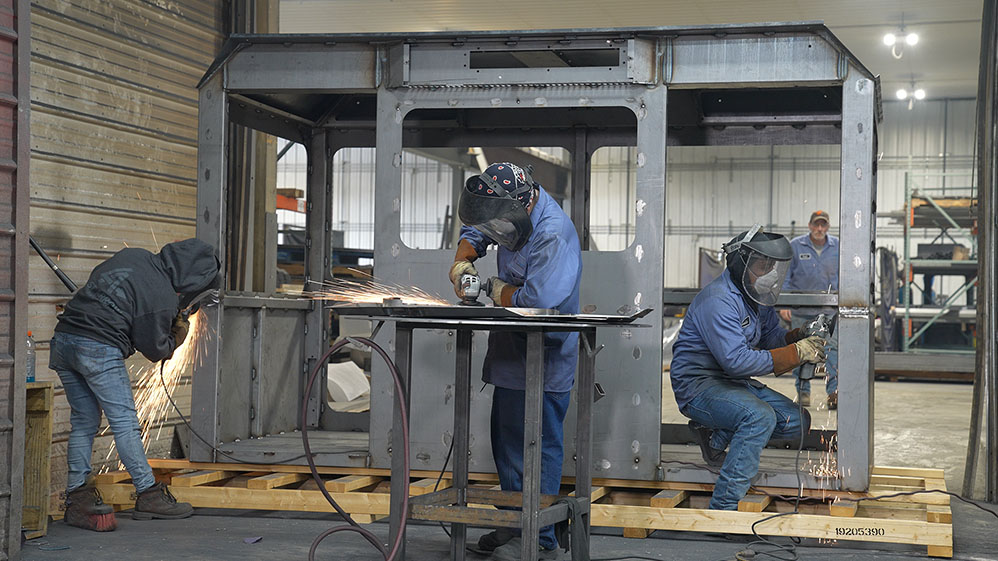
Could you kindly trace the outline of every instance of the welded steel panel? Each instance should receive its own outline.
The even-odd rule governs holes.
[[[240,92],[271,91],[279,90],[287,92],[325,90],[373,90],[376,86],[376,61],[377,47],[372,44],[349,43],[343,44],[331,43],[329,44],[302,45],[290,50],[282,45],[255,45],[234,55],[226,64],[226,88],[230,91]]]
[[[557,42],[549,40],[526,39],[519,41],[468,42],[462,45],[434,43],[413,43],[408,45],[403,85],[420,86],[514,85],[530,83],[553,84],[620,83],[653,83],[658,76],[655,63],[654,41],[637,39],[619,40],[582,39]],[[477,60],[484,59],[490,55],[495,58],[475,64]],[[578,62],[586,58],[600,59],[586,62]],[[600,55],[596,57],[586,57],[591,53]]]
[[[769,85],[793,83],[835,83],[842,79],[840,61],[841,52],[817,34],[776,33],[756,36],[729,36],[720,40],[715,36],[685,36],[674,38],[666,52],[666,83],[674,87],[687,87],[713,85],[736,86]]]

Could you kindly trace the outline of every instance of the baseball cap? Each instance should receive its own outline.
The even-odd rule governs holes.
[[[827,222],[825,223],[830,223],[829,215],[826,211],[822,210],[816,210],[810,215],[809,223],[813,223],[816,220],[821,219]]]

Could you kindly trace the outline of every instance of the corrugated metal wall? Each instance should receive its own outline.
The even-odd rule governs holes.
[[[0,560],[19,557],[22,519],[25,402],[25,380],[27,285],[26,257],[28,250],[29,210],[28,206],[29,94],[30,11],[28,0],[3,0],[0,4],[0,265],[0,388],[0,522]]]
[[[104,259],[126,246],[157,250],[166,243],[195,235],[197,91],[195,86],[222,45],[223,3],[207,0],[146,1],[142,0],[48,0],[32,4],[31,95],[31,233],[78,285],[86,281],[90,271]],[[53,489],[56,493],[65,486],[65,455],[70,413],[55,372],[48,369],[48,345],[66,289],[36,255],[30,259],[29,327],[39,341],[38,378],[56,381],[57,386],[53,454]],[[94,457],[101,460],[107,452],[110,437],[98,437]],[[157,451],[168,449],[173,430],[166,430],[152,448]],[[184,385],[177,396],[180,407],[189,407],[189,385]],[[132,357],[128,364],[139,366],[145,359]]]
[[[787,235],[805,234],[808,217],[814,209],[825,209],[833,218],[832,233],[838,230],[840,147],[836,145],[811,146],[772,146],[670,147],[666,183],[666,287],[696,287],[698,247],[717,248],[724,242],[757,221]],[[972,173],[974,160],[975,102],[971,99],[916,102],[909,111],[905,102],[885,102],[885,118],[880,128],[880,154],[878,168],[878,212],[900,211],[904,203],[904,179],[906,171],[925,172]],[[591,234],[595,246],[602,250],[620,250],[633,238],[632,227],[635,209],[629,203],[634,186],[634,150],[609,146],[597,151],[592,158]],[[373,152],[369,149],[344,149],[334,157],[334,228],[346,230],[347,246],[369,248],[373,246]],[[445,207],[449,204],[449,179],[444,174],[447,166],[417,157],[407,158],[404,175],[403,237],[413,247],[437,247]],[[304,149],[295,160],[290,151],[279,167],[280,186],[304,186]],[[902,226],[894,220],[878,220],[878,244],[902,252]],[[912,245],[932,240],[936,231],[913,231]],[[943,294],[955,290],[960,282],[951,278],[936,287]],[[947,185],[966,185],[973,177],[947,178]]]

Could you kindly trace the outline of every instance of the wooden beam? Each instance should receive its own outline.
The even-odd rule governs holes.
[[[409,487],[410,496],[416,496],[429,494],[435,492],[434,488],[436,485],[436,491],[444,490],[451,487],[452,481],[446,478],[440,480],[439,485],[438,486],[436,478],[427,478],[411,483]]]
[[[238,475],[238,472],[224,471],[211,471],[205,470],[180,475],[173,477],[170,487],[193,487],[224,480]]]
[[[857,512],[859,503],[856,501],[845,500],[836,498],[829,506],[831,516],[851,518],[851,517],[855,517]]]
[[[591,488],[590,497],[590,501],[594,502],[598,500],[607,495],[610,491],[609,487],[599,486],[595,486]],[[576,493],[574,490],[567,495],[570,497],[576,497]],[[502,490],[498,486],[494,490]]]
[[[688,496],[689,492],[685,490],[663,490],[653,496],[650,500],[650,506],[658,508],[674,508],[684,501]]]
[[[293,473],[272,473],[250,479],[247,483],[247,489],[272,489],[289,485],[303,481],[309,477],[307,474]]]
[[[866,518],[836,518],[820,515],[798,514],[772,519],[755,527],[760,535],[778,535],[828,539],[898,543],[952,547],[952,526],[939,524],[929,524],[923,521],[870,519]],[[752,534],[752,524],[770,516],[770,513],[757,513],[700,509],[666,509],[638,506],[593,504],[592,509],[591,525],[596,526],[631,527],[684,531]],[[873,537],[867,535],[871,528],[883,534]]]
[[[938,479],[942,479],[945,477],[944,470],[940,469],[924,468],[912,468],[889,466],[874,466],[871,472],[872,475],[890,475],[912,477]]]
[[[326,482],[326,489],[331,492],[348,492],[352,491],[380,483],[382,479],[381,477],[360,475],[348,476],[342,477]]]
[[[752,494],[744,496],[739,502],[737,509],[738,511],[747,512],[763,512],[768,505],[772,502],[772,497],[768,495]]]
[[[179,501],[191,503],[196,508],[217,508],[317,512],[334,512],[321,493],[289,489],[272,489],[264,492],[252,489],[202,486],[189,487],[172,487],[171,491]],[[332,497],[346,512],[387,516],[389,512],[390,494],[351,492],[349,493],[332,493]],[[106,504],[130,506],[135,502],[131,497],[135,488],[129,484],[115,484],[100,487]]]
[[[124,470],[114,471],[100,474],[96,476],[96,482],[98,485],[107,484],[113,484],[130,480],[131,478],[130,474]]]

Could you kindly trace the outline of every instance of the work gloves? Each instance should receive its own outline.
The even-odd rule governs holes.
[[[800,364],[809,363],[818,364],[826,361],[825,349],[825,342],[821,337],[815,336],[809,336],[794,343]]]
[[[826,360],[824,348],[826,342],[819,336],[810,336],[798,340],[785,346],[770,350],[774,365],[774,374],[778,376],[791,370],[804,363],[820,363]],[[787,340],[791,339],[792,334],[788,333]]]
[[[461,285],[461,276],[465,274],[479,275],[472,262],[478,258],[478,252],[471,243],[465,239],[461,239],[458,245],[454,262],[449,272],[449,278],[453,285],[455,292],[459,298],[464,298],[464,291]]]
[[[459,298],[464,298],[464,290],[461,284],[461,277],[466,274],[478,275],[477,271],[474,266],[470,261],[462,260],[454,261],[449,273],[449,277],[454,286],[455,292]]]
[[[493,301],[496,306],[501,306],[508,307],[512,306],[512,297],[517,287],[503,281],[497,277],[491,277],[486,285],[489,291],[489,296]]]
[[[173,335],[175,342],[175,349],[180,347],[187,337],[189,329],[189,321],[182,313],[178,313],[173,322],[171,329],[171,334]]]

